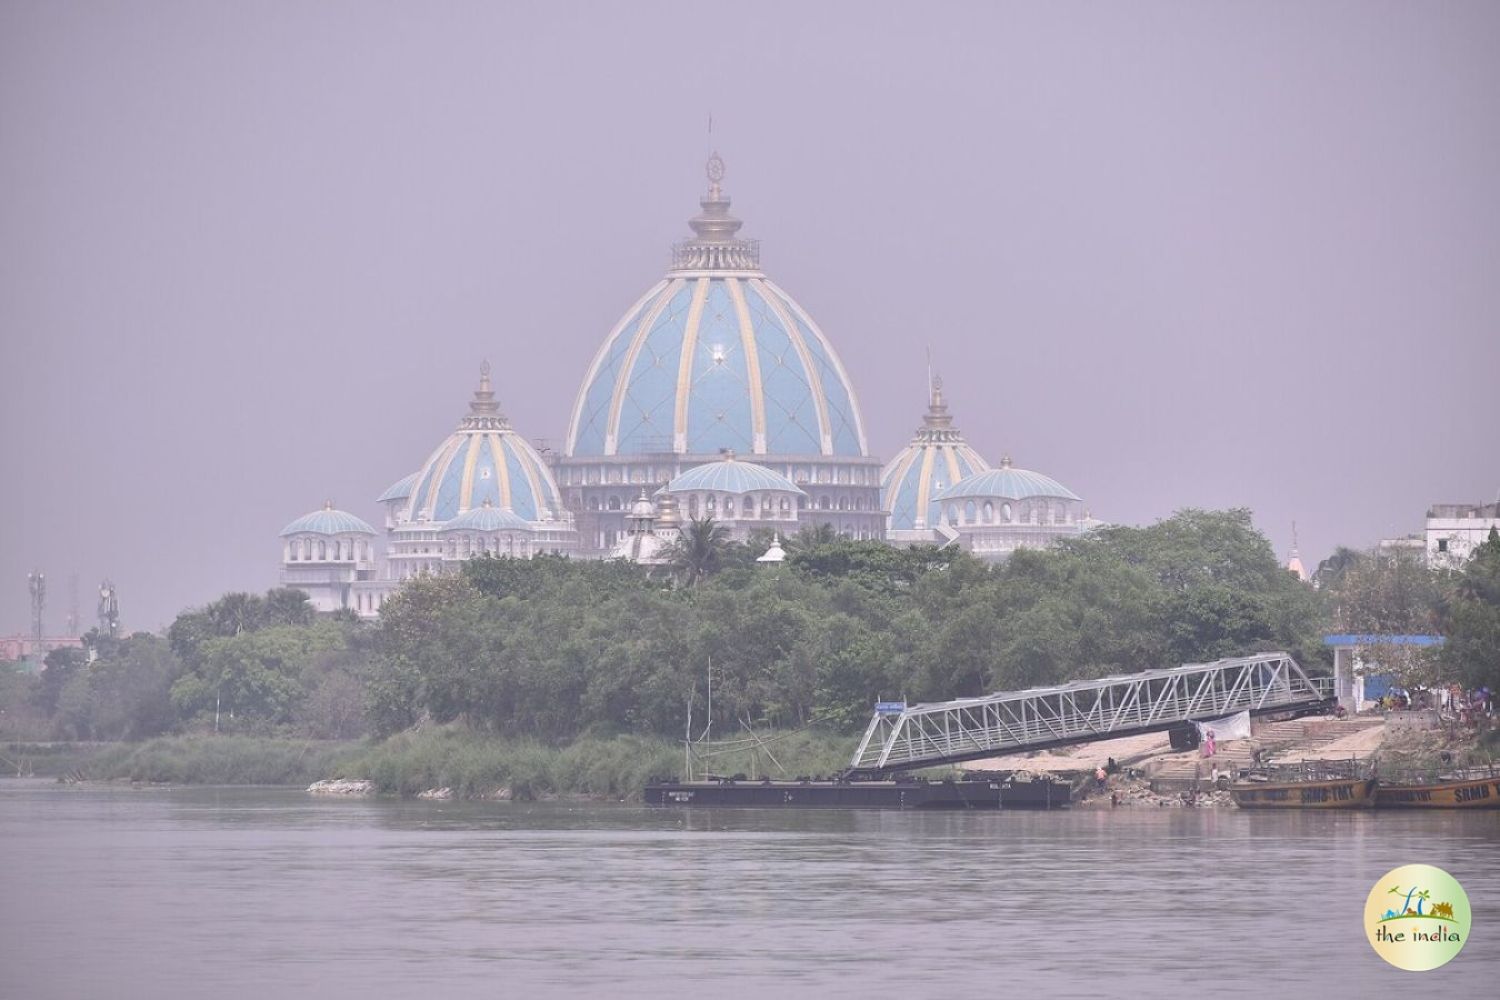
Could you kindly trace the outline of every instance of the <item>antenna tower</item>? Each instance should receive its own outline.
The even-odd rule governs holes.
[[[46,600],[46,585],[45,576],[40,570],[34,570],[28,576],[28,586],[31,602],[32,621],[33,655],[40,655],[43,636],[43,625]]]

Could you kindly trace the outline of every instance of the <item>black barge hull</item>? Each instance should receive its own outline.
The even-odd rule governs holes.
[[[1068,784],[1044,780],[1017,782],[982,780],[933,782],[861,781],[841,782],[728,781],[652,782],[645,787],[644,800],[650,806],[716,808],[720,807],[933,810],[1047,809],[1069,805],[1072,790]]]

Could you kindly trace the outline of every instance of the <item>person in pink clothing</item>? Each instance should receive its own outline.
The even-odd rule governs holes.
[[[1205,735],[1202,751],[1204,757],[1213,757],[1216,752],[1216,745],[1215,734],[1212,729],[1207,729]]]

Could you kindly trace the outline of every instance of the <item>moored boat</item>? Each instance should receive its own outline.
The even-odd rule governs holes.
[[[1476,777],[1452,776],[1429,782],[1381,782],[1375,793],[1374,804],[1376,808],[1500,809],[1500,774],[1492,774]]]
[[[1281,782],[1267,781],[1238,782],[1229,786],[1231,796],[1237,807],[1251,809],[1284,808],[1345,809],[1365,808],[1371,805],[1377,782],[1374,777],[1343,777],[1331,779]]]

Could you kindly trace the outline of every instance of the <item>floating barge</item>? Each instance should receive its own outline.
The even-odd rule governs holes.
[[[1025,781],[997,778],[932,781],[917,779],[871,780],[810,780],[783,781],[716,778],[698,781],[650,781],[644,790],[644,800],[650,806],[710,808],[729,807],[930,810],[1046,809],[1064,807],[1071,802],[1072,789],[1069,784],[1045,779]]]

